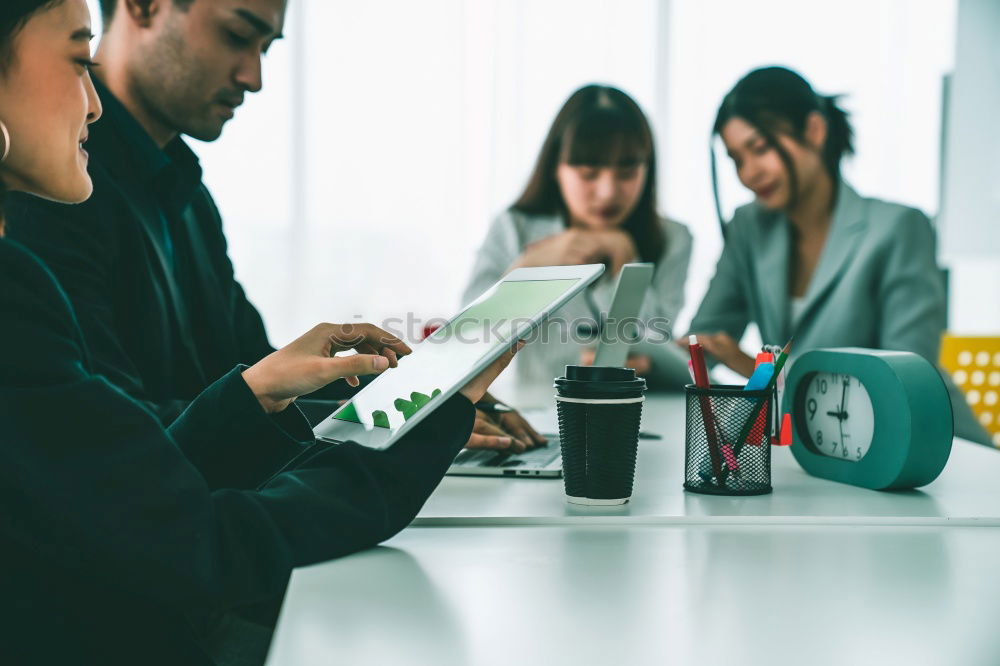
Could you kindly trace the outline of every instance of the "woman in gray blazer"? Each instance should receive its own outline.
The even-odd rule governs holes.
[[[518,401],[523,404],[550,404],[553,378],[563,373],[565,365],[592,362],[592,348],[577,335],[576,323],[592,323],[608,311],[617,274],[623,264],[638,261],[655,262],[655,273],[639,317],[647,326],[646,336],[665,340],[683,303],[683,291],[691,250],[691,234],[684,225],[658,215],[656,201],[656,159],[652,131],[640,107],[626,93],[608,86],[588,85],[575,92],[558,113],[544,143],[529,182],[517,202],[494,220],[476,257],[474,270],[463,296],[463,304],[472,301],[514,267],[606,263],[609,269],[592,288],[563,307],[541,336],[520,352],[516,370],[519,380]],[[664,371],[640,343],[627,362],[655,386]]]
[[[817,95],[802,77],[786,68],[770,67],[749,72],[723,100],[713,130],[724,142],[742,184],[756,194],[756,201],[738,209],[725,230],[725,246],[710,286],[691,325],[708,352],[732,369],[748,377],[755,361],[736,344],[749,322],[755,322],[765,343],[782,344],[794,335],[792,363],[796,355],[814,348],[851,346],[916,352],[936,365],[945,321],[945,288],[935,257],[935,234],[927,217],[917,209],[861,196],[840,177],[840,158],[852,150],[852,131],[845,112],[838,107],[836,98]],[[956,435],[989,444],[988,435],[976,421],[960,392],[945,374],[955,414]]]

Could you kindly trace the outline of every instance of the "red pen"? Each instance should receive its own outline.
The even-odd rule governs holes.
[[[720,452],[717,434],[715,430],[710,398],[706,395],[701,395],[699,399],[704,424],[709,445],[709,453],[713,471],[718,482],[722,483],[722,463],[720,459]],[[698,342],[696,335],[689,335],[689,351],[691,358],[695,381],[695,385],[700,388],[710,388],[707,368],[702,347]]]
[[[689,335],[689,352],[691,357],[696,387],[704,388],[709,388],[709,379],[702,346],[698,343],[696,335]]]

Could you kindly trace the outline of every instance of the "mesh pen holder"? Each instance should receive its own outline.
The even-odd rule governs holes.
[[[686,399],[685,470],[684,488],[689,491],[707,494],[736,496],[766,494],[771,492],[771,434],[776,393],[775,388],[746,392],[741,386],[716,386],[701,388],[689,384],[685,387]],[[711,431],[706,428],[706,423],[711,424]]]

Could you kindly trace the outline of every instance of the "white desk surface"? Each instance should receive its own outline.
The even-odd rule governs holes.
[[[446,477],[413,523],[421,526],[569,524],[574,525],[607,522],[618,524],[805,524],[984,525],[1000,526],[1000,451],[956,439],[947,467],[933,483],[913,491],[875,492],[808,476],[795,461],[787,447],[772,447],[772,494],[762,496],[729,498],[694,494],[683,490],[684,440],[684,395],[650,394],[644,406],[642,429],[661,435],[663,440],[640,440],[636,479],[632,501],[620,507],[582,507],[566,503],[562,479],[485,477]]]
[[[666,525],[548,526],[409,529],[379,548],[294,572],[268,660],[269,666],[370,665],[498,666],[503,665],[730,665],[799,666],[902,664],[909,666],[1000,664],[1000,567],[995,566],[1000,548],[1000,530],[980,527],[933,527]]]

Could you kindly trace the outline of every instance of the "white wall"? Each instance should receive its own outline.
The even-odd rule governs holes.
[[[845,164],[844,175],[862,194],[913,204],[933,216],[937,212],[942,77],[952,68],[955,3],[900,0],[843,0],[835,2],[701,0],[672,2],[667,76],[669,97],[660,122],[667,128],[660,145],[668,156],[663,199],[669,211],[691,224],[697,240],[687,292],[689,305],[681,320],[687,319],[712,275],[721,245],[709,178],[709,135],[720,100],[743,74],[757,67],[779,63],[799,71],[821,94],[846,94],[842,102],[855,128],[857,156]],[[720,147],[720,186],[725,216],[752,197],[736,181],[734,170]]]
[[[952,330],[967,334],[1000,334],[1000,134],[998,116],[1000,103],[1000,4],[994,0],[959,0],[956,61],[949,102],[944,177],[944,201],[940,226],[943,255],[951,270],[952,293],[950,318]]]
[[[304,88],[299,99],[266,89],[215,145],[199,146],[209,182],[225,215],[238,271],[264,312],[275,341],[287,340],[319,319],[379,321],[408,313],[425,320],[447,314],[456,308],[477,247],[493,214],[510,204],[522,186],[552,117],[574,88],[594,80],[609,81],[630,90],[645,107],[652,109],[659,80],[656,31],[660,7],[653,0],[613,3],[603,0],[509,0],[351,3],[310,1],[291,3],[287,43],[276,45],[267,65],[268,82],[286,80],[291,61]],[[261,135],[261,123],[281,136],[296,109],[307,139],[300,147],[291,142],[293,191],[305,202],[296,215],[280,182],[273,189],[251,172],[249,188],[243,182],[248,155],[234,145]],[[271,198],[265,215],[255,203],[262,195]],[[280,164],[286,164],[287,148],[274,146]]]
[[[101,25],[101,17],[98,0],[86,0],[91,14],[92,24],[92,28],[95,35],[100,33]],[[94,43],[96,47],[96,39]]]
[[[618,85],[633,95],[652,118],[662,165],[660,192],[664,212],[689,224],[696,238],[684,325],[714,269],[720,245],[709,185],[708,135],[718,102],[735,81],[752,67],[779,62],[800,70],[822,93],[844,93],[857,130],[858,156],[844,171],[861,192],[916,205],[933,215],[937,211],[942,76],[952,68],[956,1],[846,0],[833,4],[780,0],[737,1],[575,0],[373,0],[363,3],[323,0],[291,0],[285,40],[265,59],[265,91],[250,98],[216,144],[195,144],[223,215],[237,273],[265,316],[274,342],[282,344],[320,319],[376,321],[410,312],[421,318],[445,314],[456,307],[476,249],[493,215],[518,195],[554,114],[572,90],[594,80]],[[722,192],[727,212],[746,197],[724,162]]]

